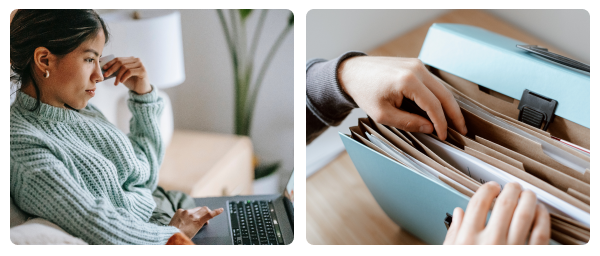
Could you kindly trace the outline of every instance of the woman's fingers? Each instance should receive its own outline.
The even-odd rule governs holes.
[[[106,63],[104,65],[102,68],[104,69],[108,69],[109,68],[114,64],[119,62],[124,63],[128,63],[135,59],[134,57],[117,57]]]
[[[426,112],[428,116],[432,121],[438,136],[442,140],[446,139],[447,128],[447,124],[441,104],[435,95],[415,76],[408,81],[404,81],[415,86],[408,86],[405,92],[404,91],[404,96],[412,100],[422,109]]]
[[[222,208],[220,208],[213,210],[205,206],[201,207],[198,207],[191,210],[189,211],[192,211],[200,217],[208,217],[208,219],[211,219],[216,216],[222,213],[225,210]]]
[[[529,241],[529,244],[534,245],[548,245],[550,237],[550,216],[545,206],[541,204],[537,204],[536,210],[535,219]]]
[[[209,210],[205,212],[204,211],[203,215],[200,220],[203,222],[209,222],[207,221],[217,216],[223,212],[224,210],[225,209],[221,208],[215,210],[211,210],[207,208]]]
[[[104,77],[107,77],[118,71],[123,65],[131,63],[136,62],[136,58],[132,57],[119,57],[110,61],[103,66],[102,69],[105,70]]]
[[[102,70],[105,70],[104,76],[107,77],[111,75],[119,69],[121,65],[118,63],[119,59],[120,58],[116,58],[108,62],[101,67]]]
[[[132,63],[125,64],[121,67],[117,76],[116,77],[115,81],[115,85],[118,85],[118,83],[122,83],[123,81],[123,75],[130,70],[137,68],[138,68],[142,65],[139,63],[134,63],[136,62]]]
[[[211,211],[211,218],[213,218],[221,214],[222,212],[223,214],[224,209],[222,208],[221,208]]]
[[[483,230],[485,226],[485,222],[487,218],[487,214],[495,197],[500,193],[501,188],[499,184],[495,182],[491,181],[486,183],[479,188],[473,196],[469,202],[463,219],[462,226],[461,230],[465,230],[465,232],[472,234],[476,234]]]
[[[138,69],[130,69],[126,72],[124,73],[120,80],[120,83],[124,83],[126,81],[131,77],[137,75],[135,74],[139,73]]]
[[[512,182],[505,185],[503,190],[496,201],[489,220],[485,229],[490,236],[488,242],[495,244],[505,244],[509,228],[511,224],[511,220],[519,202],[519,197],[522,191],[521,186],[517,183]],[[521,211],[520,214],[524,214]]]
[[[532,191],[526,190],[521,193],[521,195],[518,204],[513,214],[508,233],[507,242],[508,244],[519,245],[525,244],[528,236],[531,230],[535,215],[536,211],[537,203],[537,197]]]
[[[443,244],[446,245],[456,244],[456,238],[460,229],[464,213],[462,209],[460,207],[456,207],[453,212],[452,221],[452,222],[449,229],[448,230],[445,240]]]

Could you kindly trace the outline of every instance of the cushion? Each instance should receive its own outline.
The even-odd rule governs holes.
[[[64,244],[83,245],[87,244],[84,241],[69,234],[56,225],[42,218],[36,218],[29,220],[22,224],[10,229],[10,237],[12,242],[17,245],[37,245],[60,244]]]
[[[82,240],[72,236],[53,223],[41,218],[35,218],[28,220],[29,216],[14,204],[12,197],[10,199],[10,238],[13,243],[19,245],[35,245],[58,244],[87,244]]]

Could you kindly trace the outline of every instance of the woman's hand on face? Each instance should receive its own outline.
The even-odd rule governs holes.
[[[119,57],[112,60],[107,63],[101,68],[107,71],[104,73],[104,77],[108,77],[114,73],[118,71],[115,81],[115,87],[119,83],[123,83],[126,87],[138,94],[144,94],[150,92],[152,88],[148,80],[148,76],[144,66],[140,59],[133,57]]]
[[[200,229],[211,219],[222,213],[225,209],[221,208],[214,210],[210,210],[208,207],[204,206],[186,210],[182,209],[178,209],[172,218],[169,224],[171,226],[177,227],[178,229],[190,238],[193,238]]]
[[[444,113],[446,113],[460,133],[466,134],[467,130],[464,119],[459,107],[452,94],[428,71],[420,60],[411,58],[360,56],[362,57],[353,57],[343,61],[338,69],[338,79],[343,90],[368,114],[377,122],[411,132],[431,133],[435,129],[439,138],[445,141],[447,130],[447,123]],[[427,112],[428,117],[433,121],[433,125],[426,119],[418,115],[399,110],[404,98],[412,100],[422,109]]]
[[[550,237],[550,217],[548,212],[542,204],[537,203],[536,195],[528,190],[523,191],[518,183],[508,183],[500,193],[500,184],[493,182],[488,182],[479,188],[470,200],[465,214],[460,207],[454,210],[451,224],[445,239],[444,244],[525,244],[529,238],[529,244],[536,245],[548,245]],[[485,223],[488,213],[493,201],[496,196],[498,196],[487,225]]]

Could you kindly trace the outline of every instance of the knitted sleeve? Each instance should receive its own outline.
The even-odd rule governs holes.
[[[343,61],[354,56],[362,56],[367,55],[361,52],[351,51],[343,54],[338,58],[328,61],[321,59],[313,59],[306,63],[306,89],[307,141],[307,145],[322,133],[330,126],[337,126],[350,114],[351,110],[358,107],[351,97],[344,93],[340,87],[337,75],[338,68]]]
[[[95,198],[89,191],[95,189],[90,187],[82,187],[84,183],[74,178],[64,164],[47,149],[31,142],[36,140],[31,138],[22,142],[11,151],[10,168],[10,192],[15,202],[21,209],[30,214],[41,217],[57,225],[70,234],[80,238],[90,244],[165,244],[172,235],[180,231],[176,228],[171,226],[161,226],[147,222],[123,209],[116,208],[106,199]],[[23,161],[26,157],[27,161]]]
[[[133,116],[130,122],[130,132],[128,136],[133,146],[139,161],[147,166],[150,171],[150,177],[144,186],[153,191],[156,189],[158,182],[158,174],[164,155],[164,146],[162,142],[162,138],[160,132],[160,116],[164,107],[163,99],[158,95],[157,88],[154,87],[150,93],[139,95],[133,91],[129,91],[129,95],[128,106]]]

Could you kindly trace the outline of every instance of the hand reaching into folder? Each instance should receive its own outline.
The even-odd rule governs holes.
[[[338,78],[342,89],[367,113],[377,122],[411,132],[432,133],[434,129],[440,139],[445,140],[448,126],[444,113],[449,117],[456,128],[463,134],[467,133],[465,122],[459,107],[452,94],[428,71],[420,60],[411,58],[358,56],[350,58],[342,62],[338,70]],[[423,117],[399,109],[405,98],[412,100],[422,109],[427,112],[428,117],[432,120],[433,124]]]
[[[479,188],[470,201],[464,214],[461,208],[454,209],[453,219],[443,244],[525,244],[528,240],[531,245],[548,245],[550,237],[550,217],[547,210],[542,204],[538,204],[536,196],[533,192],[527,190],[523,191],[518,183],[508,183],[500,194],[500,184],[494,182],[488,182]],[[487,214],[496,195],[498,197],[486,227],[485,223]]]

